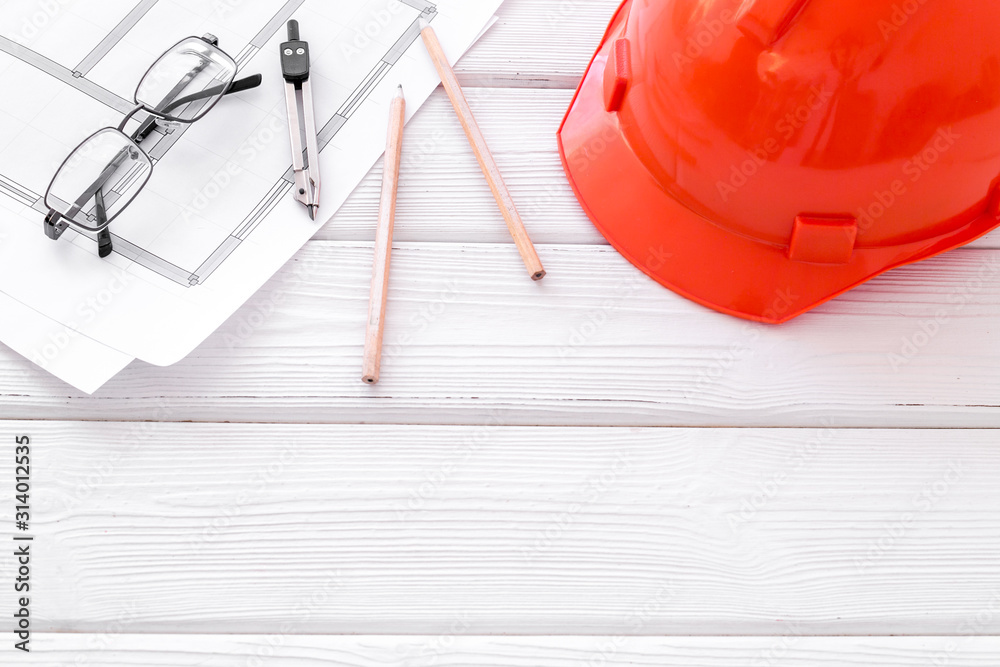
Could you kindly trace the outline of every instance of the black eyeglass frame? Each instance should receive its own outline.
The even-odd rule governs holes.
[[[218,46],[219,40],[213,35],[207,34],[201,37],[192,36],[182,39],[156,59],[140,80],[134,96],[135,108],[125,116],[117,128],[111,126],[99,129],[73,149],[57,170],[46,191],[45,204],[49,209],[44,221],[44,231],[51,240],[58,240],[70,226],[92,234],[96,232],[100,258],[108,257],[113,251],[113,245],[108,228],[113,221],[126,210],[146,186],[151,178],[154,164],[140,144],[152,133],[159,123],[190,125],[203,118],[226,96],[255,88],[262,84],[262,75],[258,74],[236,80],[238,66],[235,60]],[[53,185],[66,166],[82,148],[98,136],[108,131],[116,132],[129,142],[121,150],[137,149],[148,165],[143,183],[137,189],[131,200],[109,219],[107,215],[103,194],[104,186],[120,165],[116,158],[110,162],[95,183],[87,189],[74,205],[81,206],[94,199],[97,225],[89,226],[66,217],[48,203]],[[141,85],[165,56],[190,40],[201,40],[214,47],[232,63],[234,73],[233,80],[222,86],[217,86],[174,100],[166,109],[154,109],[138,100]],[[213,101],[195,116],[189,119],[170,115],[172,110],[200,100],[215,97]],[[125,133],[126,126],[139,112],[146,112],[148,116],[131,135]],[[126,152],[122,157],[130,157]]]

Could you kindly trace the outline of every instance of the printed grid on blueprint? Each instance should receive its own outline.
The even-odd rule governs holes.
[[[171,365],[188,355],[272,277],[316,233],[318,226],[291,197],[291,160],[279,50],[289,18],[298,20],[311,47],[323,180],[322,221],[332,216],[383,153],[389,106],[398,83],[405,86],[411,118],[440,81],[420,42],[419,19],[432,20],[451,59],[458,59],[488,27],[501,1],[411,0],[52,0],[59,9],[40,23],[23,12],[25,2],[0,2],[0,246],[0,320],[15,302],[38,317],[31,330],[57,333],[57,338],[84,341],[119,367],[133,357],[158,365]],[[117,126],[134,108],[135,89],[156,58],[184,38],[211,33],[239,65],[241,76],[263,74],[262,86],[227,97],[195,125],[161,125],[140,145],[155,164],[147,187],[111,225],[115,253],[100,260],[93,238],[71,230],[55,243],[43,234],[44,194],[50,180],[73,148],[99,129]],[[61,348],[57,356],[41,354],[51,336],[31,342],[0,327],[0,339],[54,374],[90,391],[111,376],[95,373],[80,353]],[[109,289],[115,297],[97,313],[80,307]],[[140,110],[127,132],[146,118]]]
[[[16,94],[0,94],[3,129],[0,138],[0,193],[7,208],[32,207],[43,217],[47,208],[42,200],[49,181],[68,153],[94,130],[116,125],[133,109],[135,89],[147,68],[181,38],[212,32],[241,67],[241,74],[274,73],[279,44],[287,39],[284,26],[294,13],[308,34],[314,62],[316,107],[338,109],[319,131],[320,149],[324,149],[394,64],[418,38],[417,18],[434,19],[436,5],[422,0],[404,0],[377,11],[352,0],[329,0],[304,6],[304,0],[289,0],[275,13],[275,2],[265,1],[108,0],[76,4],[89,10],[99,5],[100,13],[81,17],[72,7],[52,19],[61,25],[34,40],[31,30],[0,36],[0,73],[8,84],[30,85],[34,91],[32,108],[24,108]],[[145,190],[111,228],[117,253],[183,286],[204,283],[283,197],[287,196],[293,181],[290,166],[283,172],[279,165],[288,161],[284,101],[270,89],[250,91],[225,99],[213,113],[225,115],[225,122],[159,129],[142,146],[155,164],[153,176]]]

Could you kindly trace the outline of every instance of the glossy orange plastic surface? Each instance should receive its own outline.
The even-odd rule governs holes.
[[[1000,3],[931,2],[927,0],[627,0],[618,10],[558,133],[564,165],[579,199],[598,228],[623,255],[656,280],[688,298],[725,313],[770,324],[786,321],[892,268],[927,258],[970,242],[1000,225],[1000,74]]]

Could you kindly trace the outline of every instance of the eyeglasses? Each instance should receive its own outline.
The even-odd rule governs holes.
[[[224,96],[254,88],[262,83],[260,74],[237,80],[238,67],[234,59],[218,47],[218,39],[211,35],[186,38],[164,53],[145,74],[137,87],[134,99],[137,106],[125,117],[117,128],[107,127],[93,134],[71,153],[56,173],[46,192],[45,203],[49,210],[44,227],[48,238],[58,240],[69,226],[91,235],[96,234],[100,257],[107,257],[114,249],[108,227],[134,200],[148,183],[154,163],[140,145],[158,128],[167,135],[179,125],[188,125],[203,118]],[[141,111],[147,114],[133,133],[125,135],[125,128]]]

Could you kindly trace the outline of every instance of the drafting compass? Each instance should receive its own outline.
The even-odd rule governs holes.
[[[317,219],[319,210],[321,187],[319,152],[310,76],[310,55],[308,43],[301,40],[298,21],[293,20],[288,23],[288,41],[281,45],[281,58],[283,74],[286,84],[286,95],[295,181],[294,198],[306,207],[313,220]]]

